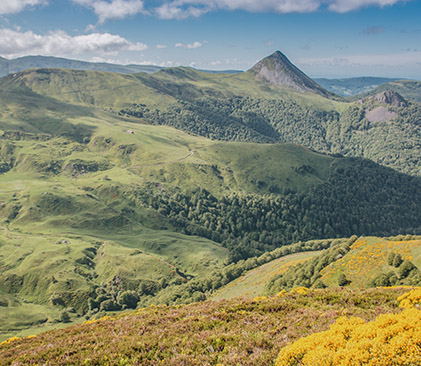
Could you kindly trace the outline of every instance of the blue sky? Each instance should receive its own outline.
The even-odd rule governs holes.
[[[277,50],[282,51],[299,67],[312,77],[384,76],[421,79],[421,3],[416,0],[139,0],[7,0],[0,3],[0,56],[10,58],[28,55],[50,55],[90,61],[104,61],[118,63],[154,64],[165,66],[184,65],[207,69],[248,69],[257,61]]]

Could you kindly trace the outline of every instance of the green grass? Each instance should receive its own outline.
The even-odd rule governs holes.
[[[213,300],[228,299],[232,299],[239,296],[251,298],[265,294],[265,287],[268,281],[276,275],[284,272],[291,266],[293,266],[303,262],[319,254],[321,251],[314,251],[312,252],[305,252],[288,255],[274,260],[251,270],[214,293],[211,298]]]

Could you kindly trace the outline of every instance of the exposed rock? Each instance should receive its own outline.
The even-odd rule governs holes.
[[[386,108],[382,106],[380,106],[373,109],[373,110],[366,113],[366,118],[371,122],[387,122],[396,117],[397,117],[397,113],[392,111],[390,111]]]
[[[377,94],[373,97],[373,100],[380,103],[397,107],[405,107],[407,106],[407,102],[399,93],[392,91],[386,91],[381,93]]]
[[[276,52],[257,63],[249,72],[255,74],[256,78],[267,81],[272,84],[280,86],[284,86],[305,93],[316,93],[325,96],[329,96],[329,93],[310,78],[288,60],[286,56],[279,51]]]

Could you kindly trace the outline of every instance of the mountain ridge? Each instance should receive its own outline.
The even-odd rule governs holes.
[[[58,68],[78,70],[111,72],[125,74],[132,74],[141,72],[152,73],[165,69],[166,67],[153,65],[131,64],[116,64],[105,62],[91,62],[52,56],[30,55],[12,59],[7,59],[0,56],[0,78],[15,73],[36,68]],[[243,71],[235,70],[210,70],[200,69],[200,71],[207,73],[239,73]]]

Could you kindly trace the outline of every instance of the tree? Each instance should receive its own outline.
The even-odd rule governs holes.
[[[66,323],[70,322],[70,318],[69,314],[65,311],[60,314],[60,320],[61,322]]]
[[[134,291],[123,291],[118,298],[118,303],[121,305],[126,305],[128,308],[135,309],[139,301],[139,297],[137,293]]]
[[[398,273],[401,278],[405,278],[408,277],[408,276],[412,270],[417,269],[417,268],[413,263],[408,260],[405,260],[401,265],[398,270]]]
[[[399,253],[395,255],[393,261],[393,266],[397,268],[403,263],[403,261],[402,257]]]
[[[396,255],[394,252],[390,252],[387,259],[387,263],[391,266],[392,266]]]

